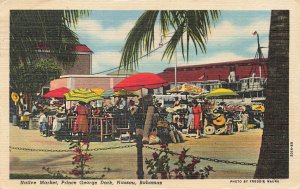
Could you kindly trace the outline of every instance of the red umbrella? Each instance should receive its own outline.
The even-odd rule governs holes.
[[[63,88],[59,88],[51,91],[43,95],[44,98],[64,98],[64,94],[69,92],[70,90],[68,88],[62,87]]]
[[[135,91],[144,88],[149,89],[153,89],[168,85],[168,82],[163,79],[159,76],[155,74],[151,73],[139,73],[126,78],[120,82],[115,86],[114,87],[114,91],[119,91],[123,89],[124,90],[131,91]]]

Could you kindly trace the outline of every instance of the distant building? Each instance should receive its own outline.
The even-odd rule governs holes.
[[[63,70],[63,74],[62,75],[76,74],[77,75],[91,75],[92,73],[92,57],[93,51],[87,46],[83,44],[78,44],[80,45],[75,45],[72,50],[73,52],[77,54],[77,58],[74,64],[71,65],[65,62],[60,64],[65,66],[61,66]],[[40,52],[40,56],[43,57],[48,57],[48,55],[50,52],[47,48],[46,46],[38,46],[38,51]]]
[[[226,62],[197,65],[183,66],[177,67],[177,77],[176,79],[178,84],[188,83],[193,84],[202,88],[208,92],[214,89],[223,87],[224,88],[229,88],[239,93],[242,97],[246,98],[250,98],[258,100],[264,100],[264,88],[266,84],[267,78],[267,67],[268,59],[261,59],[259,62],[259,59],[247,59],[249,60],[230,61]],[[170,86],[164,89],[164,92],[170,88],[175,86],[175,67],[168,67],[163,72],[158,74],[160,76],[170,83]]]
[[[95,88],[101,88],[105,90],[110,89],[112,89],[114,85],[115,85],[121,81],[125,78],[127,77],[123,76],[117,76],[97,75],[63,75],[58,79],[51,81],[50,85],[50,89],[53,90],[61,87],[65,87],[70,89],[71,90],[82,88],[86,88],[90,89]]]
[[[87,46],[83,44],[78,44],[73,47],[72,51],[77,54],[77,58],[74,64],[69,64],[65,62],[58,64],[61,66],[62,70],[62,75],[91,75],[92,73],[92,57],[93,51]],[[41,45],[37,47],[37,49],[40,53],[40,57],[42,58],[46,58],[50,57],[50,52],[46,46]],[[42,94],[49,92],[50,88],[52,91],[52,89],[49,85],[44,86],[42,92]]]
[[[119,70],[118,70],[111,72],[105,75],[116,76],[128,76],[133,75],[138,73],[140,73],[135,70],[129,70],[121,69]]]

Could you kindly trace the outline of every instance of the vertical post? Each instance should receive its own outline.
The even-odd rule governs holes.
[[[106,124],[106,128],[105,132],[107,133],[105,133],[107,136],[108,132],[108,118],[105,118],[106,123],[105,121]]]
[[[100,123],[100,142],[104,141],[103,140],[103,118],[99,118],[100,120],[99,119]]]
[[[175,87],[177,87],[177,50],[176,48],[176,51],[175,60],[176,58],[175,63],[175,69],[174,73],[175,77]]]
[[[114,129],[114,118],[111,118],[111,125],[112,129],[111,127],[112,133],[112,135],[111,136],[113,141],[115,139],[114,134],[115,130]]]
[[[137,175],[137,178],[140,179],[144,179],[143,162],[143,149],[142,151],[143,146],[142,139],[142,135],[138,135],[136,139],[137,139],[136,148],[137,146],[137,173],[136,171]]]

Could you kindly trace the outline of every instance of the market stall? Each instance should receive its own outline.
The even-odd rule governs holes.
[[[141,102],[143,114],[144,115],[140,118],[143,120],[137,120],[142,123],[144,123],[142,125],[138,125],[138,127],[142,127],[143,133],[143,141],[148,141],[148,137],[150,132],[153,117],[155,112],[154,113],[153,99],[152,94],[148,93],[148,95],[143,96],[142,88],[143,89],[153,89],[168,85],[167,81],[166,81],[157,75],[156,74],[148,73],[140,73],[131,76],[123,80],[115,86],[114,87],[114,91],[118,91],[122,90],[133,91],[140,90],[141,92]]]

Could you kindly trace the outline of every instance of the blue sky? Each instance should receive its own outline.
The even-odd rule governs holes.
[[[271,11],[221,11],[221,16],[215,27],[212,27],[208,40],[206,54],[199,52],[197,56],[191,47],[189,63],[182,59],[181,51],[178,47],[177,60],[177,65],[192,65],[227,61],[231,61],[254,58],[257,46],[256,36],[251,35],[255,31],[259,32],[261,46],[268,47],[268,42],[269,30]],[[93,58],[93,73],[101,72],[113,68],[118,67],[120,60],[122,49],[125,43],[126,37],[132,27],[143,11],[131,10],[122,11],[116,10],[112,11],[106,10],[99,10],[95,11],[91,11],[90,15],[81,19],[75,29],[81,43],[86,45],[94,51]],[[161,61],[161,59],[164,48],[163,47],[146,58],[141,59],[137,71],[142,72],[150,72],[157,73],[161,72],[167,67],[173,67],[176,63],[175,56],[171,61],[165,60]],[[157,25],[155,32],[155,45],[157,48],[160,41],[159,25]],[[266,47],[263,52],[265,58],[268,54],[268,50]]]

